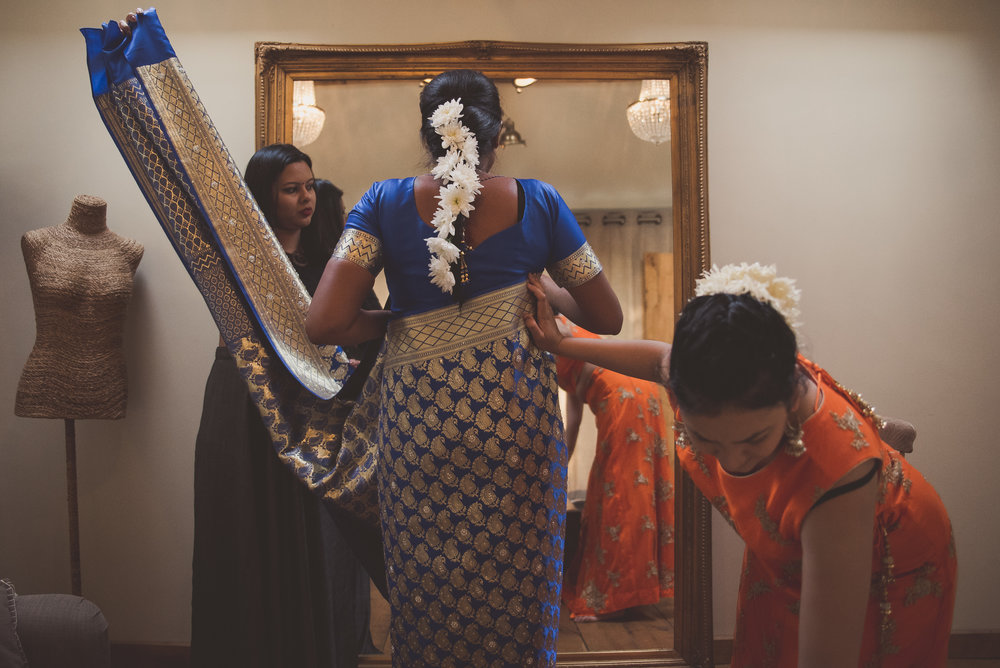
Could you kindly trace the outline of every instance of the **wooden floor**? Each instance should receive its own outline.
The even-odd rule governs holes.
[[[629,610],[623,619],[614,621],[583,623],[576,623],[570,617],[568,610],[562,608],[559,637],[557,646],[559,652],[568,652],[646,648],[653,649],[673,647],[673,599],[666,599],[656,606],[645,606]],[[389,605],[372,585],[372,634],[374,643],[385,656],[389,655],[388,631],[389,621]],[[1000,668],[1000,659],[949,659],[947,668]],[[716,668],[729,668],[729,665],[720,665]]]
[[[628,610],[623,618],[612,621],[578,623],[573,621],[568,610],[564,607],[561,612],[557,652],[606,651],[641,648],[648,649],[673,648],[673,599],[664,599],[660,604],[639,607]],[[374,645],[385,654],[389,654],[388,631],[390,613],[388,604],[374,586],[372,586],[372,608],[371,631]]]
[[[947,668],[1000,668],[1000,659],[949,659],[947,663]],[[716,668],[731,668],[728,664],[724,665],[717,665]]]
[[[622,618],[612,621],[578,623],[572,620],[569,611],[563,606],[560,616],[560,626],[557,650],[561,652],[625,650],[638,648],[647,649],[672,649],[674,642],[673,611],[673,599],[664,599],[659,604],[638,607],[627,610]]]

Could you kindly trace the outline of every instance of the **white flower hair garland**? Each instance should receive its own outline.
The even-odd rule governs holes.
[[[775,265],[766,265],[742,263],[738,265],[732,264],[719,267],[715,265],[696,282],[695,291],[697,296],[716,294],[749,294],[756,299],[769,304],[782,315],[793,331],[798,335],[800,311],[798,307],[801,291],[795,287],[795,279],[778,277]]]
[[[467,217],[474,208],[473,201],[482,189],[477,170],[479,162],[478,142],[474,133],[461,122],[463,107],[459,98],[440,104],[430,118],[430,123],[442,140],[442,147],[446,149],[445,155],[437,159],[437,163],[431,174],[442,182],[437,198],[440,203],[430,223],[438,231],[436,235],[425,240],[431,255],[429,274],[432,283],[446,293],[452,293],[456,282],[456,273],[460,271],[462,281],[467,280],[462,251],[456,244],[456,222],[461,215]]]

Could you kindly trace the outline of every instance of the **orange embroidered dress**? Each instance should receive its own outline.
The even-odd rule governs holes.
[[[677,457],[702,492],[740,534],[746,545],[738,602],[732,668],[796,667],[802,560],[801,531],[803,520],[819,498],[838,480],[863,461],[880,460],[879,492],[872,546],[872,577],[859,666],[904,667],[945,667],[956,583],[956,561],[951,526],[945,509],[935,490],[902,456],[878,437],[873,410],[838,384],[823,369],[800,357],[800,363],[816,382],[822,399],[816,413],[803,424],[805,452],[796,457],[785,449],[764,468],[751,475],[739,477],[726,474],[711,455],[696,454],[678,438]]]
[[[563,588],[563,602],[574,615],[606,614],[631,607],[657,603],[661,598],[673,595],[674,559],[674,500],[671,455],[669,446],[667,405],[663,388],[657,384],[637,379],[598,367],[593,373],[584,399],[596,417],[597,447],[588,482],[586,499],[582,517],[579,547],[566,567]],[[584,362],[556,356],[560,387],[570,392],[575,390]],[[600,338],[586,330],[573,326],[573,336]]]

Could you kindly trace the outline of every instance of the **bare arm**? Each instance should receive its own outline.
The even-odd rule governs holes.
[[[569,457],[572,457],[578,439],[580,427],[582,423],[583,409],[583,402],[575,392],[567,392],[567,397],[565,421],[565,441],[568,449]]]
[[[859,661],[871,577],[873,532],[878,480],[877,474],[863,486],[826,501],[813,509],[805,518],[802,529],[803,565],[800,611],[798,666],[813,668],[855,668]],[[855,481],[869,473],[874,463],[869,461],[853,469],[839,484]]]
[[[390,311],[378,310],[363,310],[361,306],[365,298],[370,292],[374,283],[374,276],[363,268],[349,261],[334,257],[328,262],[311,303],[306,320],[306,333],[311,341],[318,344],[352,345],[379,338],[384,335]]]
[[[585,361],[629,376],[660,383],[666,380],[669,361],[670,345],[663,342],[647,340],[634,340],[622,341],[616,340],[566,337],[559,331],[543,284],[538,278],[530,277],[527,286],[537,301],[536,314],[525,316],[525,323],[537,346],[552,353]]]
[[[596,277],[577,287],[568,289],[559,287],[548,275],[541,275],[539,281],[553,306],[562,314],[581,327],[597,334],[616,334],[621,331],[623,315],[619,301],[604,273],[600,272]]]

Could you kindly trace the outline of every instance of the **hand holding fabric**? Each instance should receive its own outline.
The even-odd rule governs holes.
[[[536,303],[535,315],[526,314],[523,321],[536,345],[543,350],[554,353],[564,337],[557,324],[553,310],[549,301],[540,276],[533,274],[528,277],[527,285],[529,292],[534,296]]]

